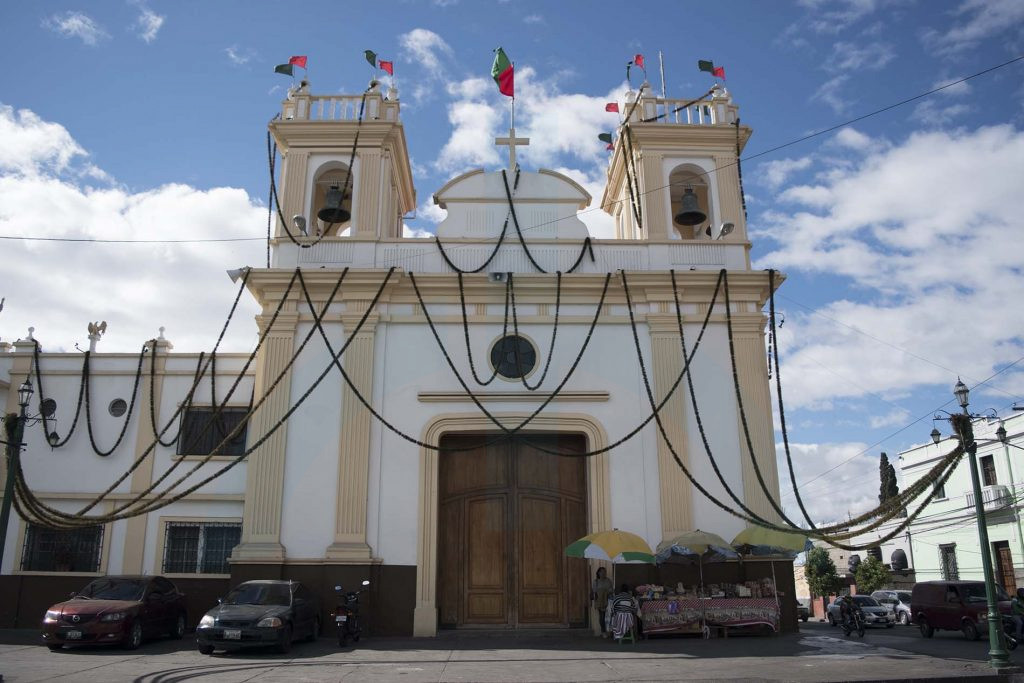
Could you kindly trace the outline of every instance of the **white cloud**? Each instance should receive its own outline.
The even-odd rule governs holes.
[[[433,238],[435,234],[427,230],[411,227],[403,223],[403,237],[408,238]]]
[[[840,90],[849,78],[847,74],[841,74],[830,79],[822,84],[810,98],[811,101],[819,101],[824,103],[829,106],[838,114],[845,113],[853,102],[845,100],[841,95]]]
[[[809,156],[797,159],[784,159],[767,162],[760,164],[758,168],[759,173],[755,178],[766,185],[772,190],[776,189],[785,182],[790,175],[794,172],[806,169],[811,166],[812,160]]]
[[[1024,205],[1017,178],[1024,177],[1024,134],[1009,126],[992,126],[970,131],[917,133],[899,145],[881,145],[845,170],[828,175],[821,183],[788,188],[782,195],[795,209],[763,213],[753,238],[774,241],[778,246],[755,265],[849,279],[859,292],[858,301],[835,301],[819,308],[820,316],[791,311],[780,339],[788,407],[817,407],[826,402],[946,384],[955,373],[977,381],[1024,354],[1018,319],[1005,313],[1024,296],[1024,279],[1019,256],[1024,250],[1024,232],[1019,227]],[[1024,394],[1019,375],[1011,393]]]
[[[911,418],[911,414],[908,410],[900,408],[896,408],[883,415],[878,415],[870,417],[869,422],[871,429],[877,429],[886,427],[901,426],[908,423]]]
[[[879,141],[875,140],[855,129],[851,127],[843,127],[836,135],[833,139],[833,143],[840,147],[863,152],[879,146]]]
[[[1019,31],[1024,19],[1024,4],[1017,0],[966,0],[955,10],[951,28],[944,32],[932,29],[923,34],[925,44],[939,54],[951,54],[960,53],[973,47],[982,41],[990,39],[1008,30]]]
[[[877,506],[878,470],[878,454],[861,453],[868,447],[863,443],[791,443],[790,448],[796,480],[800,489],[801,498],[812,519],[818,525],[841,521]],[[804,519],[794,496],[783,444],[777,443],[776,448],[782,506],[789,518],[795,522],[803,523]],[[835,467],[833,471],[806,484],[810,479]]]
[[[87,321],[107,320],[110,327],[99,348],[105,351],[135,351],[163,325],[178,350],[209,349],[216,337],[236,290],[222,271],[227,266],[263,263],[263,242],[160,244],[94,244],[4,240],[6,302],[0,333],[5,342],[24,336],[31,325],[47,350],[72,349],[75,342],[85,343]],[[106,174],[85,162],[86,153],[63,127],[24,110],[15,115],[10,107],[0,105],[0,136],[6,141],[0,151],[0,234],[58,238],[141,239],[258,237],[264,230],[266,214],[243,190],[225,187],[201,190],[177,183],[137,192],[118,187],[94,188],[80,180]],[[256,332],[251,319],[257,308],[245,295],[224,348],[251,348]],[[41,274],[39,263],[61,264]]]
[[[235,65],[240,66],[249,62],[255,55],[255,51],[250,48],[241,48],[236,45],[232,45],[232,46],[225,48],[224,51],[230,61]]]
[[[444,8],[458,4],[459,0],[432,0],[432,4],[438,7]]]
[[[831,58],[824,65],[826,70],[834,72],[865,70],[877,70],[882,68],[896,56],[892,46],[881,42],[863,43],[838,42],[833,45]]]
[[[94,46],[101,40],[109,38],[109,34],[105,30],[86,14],[76,11],[69,11],[64,13],[54,14],[44,19],[42,23],[43,27],[47,28],[65,37],[76,37],[80,39],[87,45]]]
[[[137,30],[138,37],[147,43],[152,43],[155,39],[167,16],[157,14],[140,2],[138,6],[140,13],[132,27]]]
[[[439,75],[442,70],[441,58],[451,58],[452,48],[436,33],[427,29],[417,28],[399,36],[399,43],[409,56],[403,56],[404,61],[411,63],[419,63],[432,74]]]
[[[529,24],[541,24],[545,22],[543,16],[536,14],[530,14],[523,18],[524,23]]]
[[[879,4],[877,0],[801,0],[797,3],[809,9],[808,15],[803,22],[815,33],[826,34],[837,34],[874,12]]]
[[[578,217],[587,226],[590,236],[599,239],[611,239],[615,237],[614,218],[605,211],[599,209],[599,205],[606,183],[604,167],[593,166],[589,173],[579,169],[561,167],[552,169],[571,178],[582,186],[592,197],[590,206],[583,210],[577,212]]]
[[[970,105],[961,103],[943,106],[935,100],[930,99],[919,103],[912,112],[911,118],[927,127],[940,128],[944,127],[973,110]]]
[[[447,217],[447,210],[442,208],[434,203],[432,196],[424,201],[419,207],[417,211],[417,217],[436,225],[442,221]]]

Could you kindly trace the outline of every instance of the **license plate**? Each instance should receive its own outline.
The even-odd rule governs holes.
[[[82,635],[81,631],[74,630],[70,631],[66,631],[64,635],[66,639],[70,640],[81,639]]]
[[[226,639],[237,640],[241,639],[241,629],[225,629],[223,636]]]
[[[336,622],[346,622],[347,620],[347,615],[339,615],[335,617]]]

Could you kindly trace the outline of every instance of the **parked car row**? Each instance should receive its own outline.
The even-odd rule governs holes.
[[[177,639],[183,638],[186,630],[186,598],[172,582],[162,576],[109,576],[96,579],[64,601],[50,607],[43,618],[43,641],[52,651],[73,644],[116,644],[135,650],[146,639],[165,635]],[[216,650],[232,651],[253,647],[272,647],[285,654],[296,639],[315,640],[321,632],[321,611],[319,598],[300,582],[280,580],[256,580],[242,583],[235,587],[202,617],[196,629],[196,643],[200,653],[211,654]],[[358,600],[359,591],[345,592],[337,585],[338,606],[332,614],[338,627],[340,643],[359,639]]]
[[[939,630],[961,631],[968,640],[976,640],[988,632],[987,597],[984,581],[944,581],[917,582],[911,591],[897,590],[881,590],[873,592],[870,596],[856,595],[851,597],[864,613],[866,625],[890,628],[897,623],[905,625],[915,624],[923,637],[930,638]],[[1001,586],[996,586],[996,596],[999,612],[1007,618],[1010,613],[1010,597]],[[834,600],[827,608],[826,614],[827,622],[836,627],[841,621],[840,608]]]

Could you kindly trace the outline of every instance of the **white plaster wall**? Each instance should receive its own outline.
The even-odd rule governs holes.
[[[320,558],[334,539],[336,498],[337,494],[339,447],[341,436],[341,413],[342,377],[336,369],[332,369],[287,423],[287,444],[283,490],[282,540],[289,558]],[[330,363],[331,358],[318,332],[314,333],[292,369],[291,388],[291,404],[295,404]],[[345,338],[340,323],[325,323],[324,327],[336,352],[342,347]],[[297,329],[297,340],[303,339],[312,326],[302,322]]]

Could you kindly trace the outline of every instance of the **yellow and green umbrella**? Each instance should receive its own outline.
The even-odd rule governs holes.
[[[614,564],[629,563],[654,563],[654,554],[649,546],[640,536],[627,532],[615,529],[587,535],[568,545],[565,550],[566,556],[610,561]]]
[[[771,529],[757,525],[751,525],[741,531],[732,541],[732,546],[740,550],[745,554],[756,555],[786,554],[800,552],[804,550],[808,540],[807,534],[798,531],[788,532]]]

